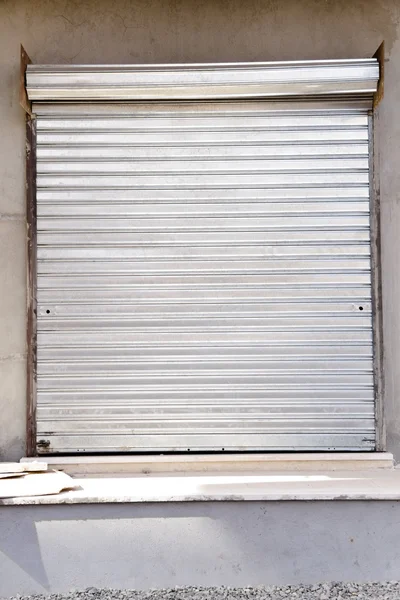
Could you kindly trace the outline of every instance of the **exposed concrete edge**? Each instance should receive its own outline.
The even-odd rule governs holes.
[[[162,473],[179,473],[198,472],[202,473],[241,472],[285,472],[312,471],[325,472],[350,470],[385,469],[390,469],[394,467],[393,454],[386,452],[365,452],[363,453],[320,453],[308,454],[304,453],[290,454],[229,454],[195,455],[119,456],[83,456],[65,457],[47,456],[21,459],[22,462],[31,461],[42,461],[48,464],[50,468],[62,470],[71,475],[100,474],[139,474]]]
[[[212,501],[239,501],[348,500],[400,500],[400,469],[377,469],[324,473],[297,472],[254,473],[222,473],[205,475],[192,473],[125,476],[121,475],[98,477],[74,478],[75,489],[50,496],[7,498],[0,501],[0,505],[77,504],[134,503]]]

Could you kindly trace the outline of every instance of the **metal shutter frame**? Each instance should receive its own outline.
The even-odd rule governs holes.
[[[27,89],[37,119],[38,300],[38,438],[51,444],[38,450],[48,452],[280,450],[374,450],[375,426],[370,247],[369,113],[379,73],[374,58],[355,61],[318,61],[224,65],[152,66],[28,66]],[[224,97],[230,102],[211,102]]]

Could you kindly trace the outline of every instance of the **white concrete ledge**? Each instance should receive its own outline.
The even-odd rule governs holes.
[[[80,456],[68,457],[46,456],[38,458],[24,458],[23,461],[42,461],[48,464],[49,468],[62,470],[71,475],[102,474],[140,474],[163,473],[195,473],[252,472],[306,472],[310,471],[327,472],[336,471],[393,468],[393,455],[386,452],[356,452],[354,453],[332,453],[238,454],[184,455],[124,456]]]
[[[65,504],[165,502],[220,501],[273,501],[316,500],[320,501],[335,500],[400,500],[400,469],[377,469],[368,471],[339,471],[328,473],[293,472],[263,474],[257,473],[236,474],[224,473],[205,475],[186,473],[178,475],[170,474],[94,477],[74,478],[75,489],[55,495],[18,498],[7,498],[0,501],[2,506]]]

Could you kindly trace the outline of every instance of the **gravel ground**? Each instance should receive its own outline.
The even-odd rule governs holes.
[[[383,582],[367,584],[345,583],[325,583],[317,585],[302,585],[244,588],[229,588],[221,587],[207,588],[189,587],[144,591],[130,590],[98,589],[92,588],[82,591],[76,591],[65,594],[18,596],[13,598],[20,600],[169,600],[279,600],[283,598],[290,600],[331,600],[340,598],[344,600],[400,600],[400,582]]]

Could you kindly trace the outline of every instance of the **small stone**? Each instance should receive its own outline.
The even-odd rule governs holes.
[[[196,587],[192,586],[166,589],[136,590],[99,589],[91,587],[84,590],[75,590],[65,594],[21,596],[15,596],[8,600],[282,600],[400,600],[400,582],[392,581],[378,583],[360,584],[353,582],[348,583],[334,582],[323,582],[319,584],[258,587],[233,588],[227,587]]]

